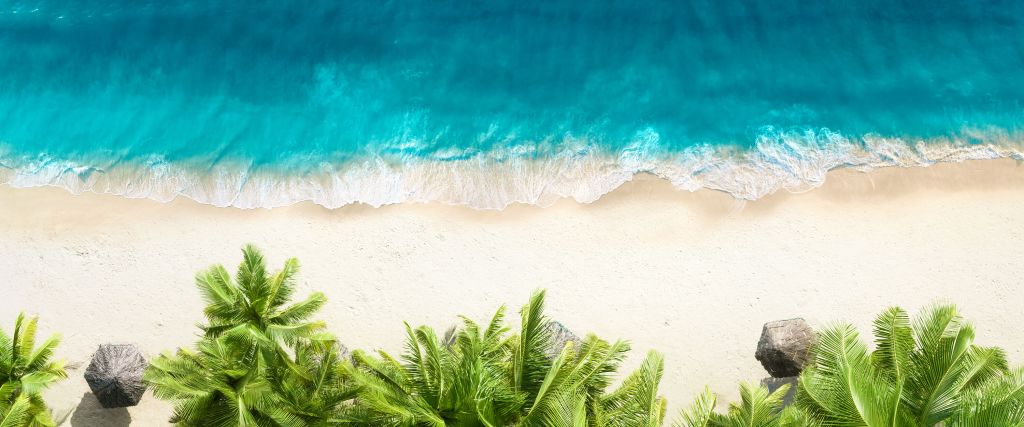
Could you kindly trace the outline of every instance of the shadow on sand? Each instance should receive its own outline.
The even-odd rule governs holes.
[[[95,426],[116,427],[122,427],[131,425],[131,418],[127,408],[114,408],[108,409],[103,407],[94,395],[90,392],[86,392],[70,417],[70,426],[75,427],[91,427]]]

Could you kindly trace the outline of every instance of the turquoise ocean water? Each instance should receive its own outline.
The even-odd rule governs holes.
[[[514,202],[548,204],[562,196],[590,202],[641,172],[657,174],[683,189],[714,188],[750,200],[778,190],[819,186],[828,170],[843,167],[927,165],[939,161],[1020,156],[1024,115],[1024,2],[949,0],[922,2],[882,0],[668,1],[553,0],[431,1],[284,1],[0,0],[0,182],[20,187],[46,185],[164,200],[182,196],[221,206],[272,207],[308,200],[333,208],[351,203],[443,202],[498,209]]]

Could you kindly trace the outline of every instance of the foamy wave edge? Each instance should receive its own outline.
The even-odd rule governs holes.
[[[926,166],[941,162],[1005,158],[1024,160],[1024,138],[1004,131],[964,131],[954,137],[916,140],[869,135],[851,139],[827,130],[792,133],[764,131],[750,150],[704,145],[670,153],[661,146],[656,131],[641,132],[628,147],[609,153],[580,141],[566,141],[554,155],[538,156],[534,148],[511,148],[498,152],[443,158],[394,159],[382,154],[340,164],[323,162],[300,175],[261,170],[241,162],[222,162],[205,169],[155,158],[142,162],[115,162],[106,168],[47,156],[19,157],[0,146],[0,183],[15,187],[58,186],[76,194],[91,192],[168,202],[180,196],[219,207],[272,208],[308,201],[331,209],[358,203],[376,207],[399,203],[443,203],[481,209],[502,209],[516,203],[548,206],[565,197],[589,204],[642,173],[657,175],[681,190],[711,189],[726,192],[739,199],[754,200],[779,191],[806,191],[823,185],[829,171],[846,167],[868,172],[872,168]]]

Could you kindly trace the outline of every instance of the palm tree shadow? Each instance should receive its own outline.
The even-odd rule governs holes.
[[[103,407],[94,395],[90,392],[86,392],[75,409],[70,419],[70,426],[75,427],[100,426],[113,427],[122,427],[131,425],[131,418],[127,408],[114,408],[108,409]]]

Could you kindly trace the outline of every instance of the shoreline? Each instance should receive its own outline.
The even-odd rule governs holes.
[[[250,209],[291,207],[307,202],[332,209],[361,204],[377,207],[398,204],[441,204],[483,210],[502,210],[521,204],[549,207],[567,199],[590,204],[643,174],[659,177],[678,189],[693,192],[704,190],[720,191],[742,200],[758,200],[779,192],[800,192],[823,186],[827,176],[842,170],[868,171],[893,167],[930,167],[940,164],[979,160],[1013,159],[1024,160],[1024,135],[1003,130],[965,131],[956,136],[917,140],[869,135],[851,138],[823,129],[817,132],[764,134],[750,147],[742,149],[728,145],[690,147],[674,153],[659,147],[657,133],[643,137],[617,152],[606,152],[594,145],[567,143],[560,152],[536,158],[525,148],[510,147],[467,157],[407,159],[401,156],[375,154],[341,163],[311,160],[305,169],[284,171],[238,159],[169,161],[159,157],[121,161],[117,159],[67,160],[46,156],[18,157],[0,147],[0,185],[21,188],[56,186],[74,194],[94,193],[169,202],[183,198],[211,206]]]
[[[978,330],[978,343],[1004,346],[1012,365],[1024,363],[1024,315],[1016,307],[1024,298],[1018,271],[1024,249],[1024,166],[1006,158],[905,168],[889,167],[866,172],[844,169],[832,171],[821,187],[800,194],[783,191],[749,202],[715,190],[684,191],[659,178],[640,175],[590,204],[563,199],[548,207],[518,204],[496,212],[440,204],[350,205],[333,210],[308,202],[280,208],[251,210],[217,207],[179,198],[167,203],[91,193],[73,195],[60,188],[19,189],[0,184],[0,247],[7,249],[0,260],[8,297],[0,301],[0,324],[8,330],[19,310],[40,314],[40,336],[62,331],[65,340],[56,353],[74,364],[70,379],[53,391],[55,409],[83,402],[71,423],[126,417],[143,425],[162,425],[170,414],[169,406],[147,395],[139,406],[112,412],[89,407],[82,373],[95,346],[110,342],[135,342],[149,355],[194,343],[203,308],[191,276],[217,262],[234,269],[243,243],[253,242],[263,249],[273,270],[292,255],[302,262],[299,296],[318,289],[330,300],[319,316],[347,347],[401,351],[402,321],[443,329],[461,314],[483,320],[502,304],[516,311],[534,288],[548,288],[549,315],[580,335],[593,331],[603,338],[631,340],[634,349],[624,368],[631,369],[650,348],[666,354],[666,369],[661,389],[674,413],[707,384],[726,399],[735,399],[739,381],[755,381],[767,376],[753,356],[763,322],[801,316],[817,327],[840,319],[853,322],[867,339],[871,319],[888,305],[901,305],[912,311],[939,299],[958,303]]]

